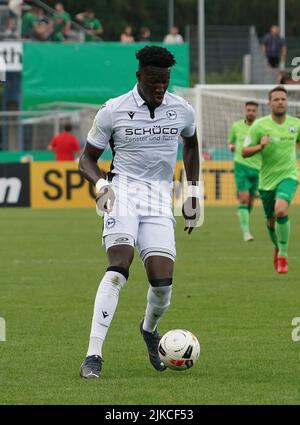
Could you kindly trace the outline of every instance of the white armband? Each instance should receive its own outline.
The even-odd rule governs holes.
[[[106,180],[102,178],[99,178],[99,179],[96,184],[96,192],[99,193],[102,189],[104,186],[108,186],[109,184],[110,183]]]
[[[190,197],[194,197],[199,199],[202,198],[202,193],[200,187],[195,185],[189,185],[187,188],[187,196]]]

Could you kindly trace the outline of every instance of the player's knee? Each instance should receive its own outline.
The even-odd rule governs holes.
[[[249,198],[245,197],[243,197],[239,199],[239,201],[240,205],[244,206],[248,206],[249,202]]]
[[[123,287],[128,279],[129,275],[129,269],[123,268],[124,267],[113,266],[109,266],[106,271],[109,272],[113,272],[114,274],[111,278],[110,284],[115,288],[119,290]],[[118,276],[118,274],[123,276],[126,279],[124,280],[120,279]]]
[[[242,191],[244,192],[239,192],[238,194],[238,198],[240,205],[247,206],[248,206],[249,200],[249,193],[246,191]]]
[[[267,226],[271,229],[273,229],[275,226],[275,217],[273,216],[271,217],[267,217]]]
[[[129,270],[131,262],[129,258],[125,258],[117,257],[110,261],[110,266],[112,266],[124,269],[125,270],[128,272],[129,272]]]
[[[162,278],[160,279],[150,279],[149,282],[152,288],[158,289],[161,288],[165,287],[172,286],[172,278]]]
[[[124,259],[120,259],[120,261],[117,257],[114,261],[110,261],[107,271],[116,271],[123,275],[126,279],[127,280],[129,275],[130,263],[128,260]]]
[[[157,306],[167,308],[170,304],[171,297],[172,291],[172,279],[167,278],[169,279],[159,279],[151,280],[149,281],[150,285],[150,288],[148,292],[148,301]]]
[[[115,246],[117,247],[112,247],[108,249],[107,253],[108,257],[109,267],[117,267],[127,271],[128,274],[128,272],[134,256],[134,252],[132,247],[130,246]]]
[[[275,210],[276,219],[277,218],[281,218],[286,216],[287,214],[287,210],[286,208],[278,207]]]

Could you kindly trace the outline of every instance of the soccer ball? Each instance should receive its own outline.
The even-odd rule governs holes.
[[[191,368],[195,363],[199,357],[200,353],[200,345],[198,339],[192,333],[187,330],[181,329],[177,329],[169,331],[162,336],[158,347],[159,357],[166,367],[176,370],[185,370]]]

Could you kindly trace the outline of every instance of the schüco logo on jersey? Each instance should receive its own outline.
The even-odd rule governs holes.
[[[174,127],[170,127],[152,126],[154,127],[136,128],[125,128],[125,135],[127,136],[131,136],[136,135],[134,136],[149,135],[176,135],[179,133],[179,129]]]

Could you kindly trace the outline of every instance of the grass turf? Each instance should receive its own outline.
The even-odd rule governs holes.
[[[201,348],[200,360],[193,368],[184,372],[168,371],[159,374],[148,363],[146,349],[139,333],[139,323],[144,313],[147,285],[143,266],[136,255],[129,280],[122,292],[118,309],[105,344],[103,374],[101,380],[89,381],[79,379],[79,366],[85,356],[95,293],[106,264],[104,252],[100,245],[101,221],[92,210],[54,210],[6,209],[0,210],[1,234],[1,258],[0,316],[6,319],[8,341],[0,343],[0,404],[291,404],[299,404],[299,363],[300,343],[291,341],[292,318],[300,315],[299,253],[300,247],[299,208],[294,206],[291,210],[292,230],[290,245],[290,270],[288,275],[276,275],[272,265],[272,247],[265,229],[262,210],[256,207],[251,218],[254,242],[245,244],[242,240],[235,208],[207,208],[203,227],[195,230],[191,236],[183,232],[183,222],[179,219],[177,229],[177,256],[172,304],[159,326],[160,332],[179,327],[190,329],[199,337]]]

